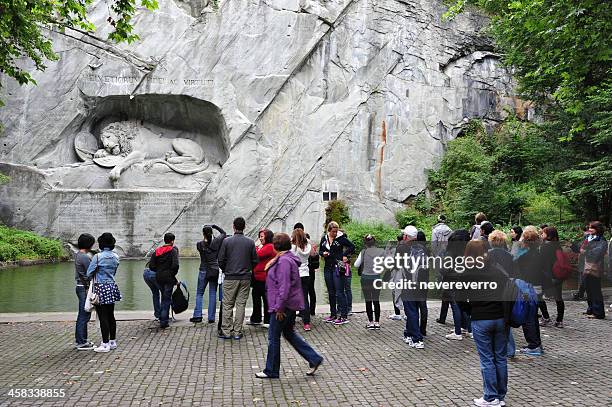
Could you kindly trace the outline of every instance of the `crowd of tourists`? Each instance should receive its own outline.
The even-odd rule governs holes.
[[[352,266],[358,270],[367,316],[366,330],[381,330],[380,280],[395,282],[406,280],[414,282],[416,288],[392,289],[393,312],[388,319],[406,322],[402,340],[412,349],[424,349],[428,318],[427,289],[418,284],[436,279],[443,282],[496,282],[493,290],[442,290],[442,307],[436,323],[445,324],[449,307],[452,311],[454,329],[444,337],[450,341],[473,339],[479,355],[483,382],[483,397],[473,400],[476,406],[504,406],[508,380],[507,360],[521,354],[537,357],[543,355],[544,349],[540,327],[550,325],[563,329],[565,307],[562,293],[564,281],[572,274],[566,249],[560,245],[558,229],[549,225],[513,227],[508,235],[488,221],[483,213],[477,213],[473,228],[453,230],[448,226],[444,215],[440,215],[432,230],[430,242],[426,242],[425,233],[410,225],[405,227],[394,242],[377,242],[373,235],[353,237],[363,239],[363,250],[356,254],[354,244],[336,222],[329,222],[321,239],[311,239],[301,223],[297,223],[290,235],[261,229],[255,241],[244,235],[245,221],[241,216],[233,220],[233,235],[229,235],[218,225],[204,225],[202,240],[195,243],[200,259],[194,310],[190,321],[195,324],[203,323],[203,297],[208,287],[207,323],[216,324],[220,340],[240,340],[244,335],[246,304],[251,294],[253,308],[245,324],[268,329],[268,351],[265,369],[255,375],[259,378],[278,378],[280,371],[280,337],[284,337],[310,365],[306,375],[314,375],[324,358],[310,346],[298,332],[312,330],[311,318],[316,310],[315,280],[323,258],[322,272],[328,296],[329,314],[322,319],[325,323],[341,326],[349,323],[352,312]],[[103,233],[97,240],[99,252],[92,254],[95,238],[87,233],[79,236],[75,264],[76,292],[80,303],[75,332],[76,349],[105,353],[117,348],[114,304],[122,299],[115,278],[120,260],[114,250],[115,240],[111,233]],[[605,319],[605,311],[601,285],[605,258],[610,249],[604,237],[604,224],[594,221],[585,228],[583,238],[569,249],[577,254],[580,286],[575,298],[587,298],[586,318]],[[162,330],[170,326],[173,292],[178,285],[179,253],[173,233],[165,233],[163,244],[150,254],[143,276],[152,293],[154,315]],[[455,259],[462,258],[463,269],[444,264],[428,267],[424,260],[414,267],[388,267],[382,274],[374,265],[381,256],[407,256],[412,259],[424,259],[433,256]],[[534,311],[518,324],[512,322],[512,302],[503,296],[511,284],[533,293],[539,313]],[[88,340],[87,326],[93,306],[97,312],[103,341],[97,347]],[[526,345],[516,351],[512,327],[522,329]],[[552,321],[545,298],[555,299],[556,317]],[[482,267],[476,267],[477,259],[483,259]],[[217,297],[220,304],[217,318]]]

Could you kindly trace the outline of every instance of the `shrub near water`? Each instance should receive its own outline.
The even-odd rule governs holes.
[[[347,232],[348,238],[356,245],[356,251],[355,260],[357,255],[363,249],[363,238],[368,234],[373,235],[379,245],[384,243],[390,240],[395,241],[400,231],[399,229],[380,222],[360,222],[352,221],[340,227]]]
[[[33,233],[12,228],[0,224],[0,261],[31,260],[44,260],[42,259],[55,260],[60,259],[64,253],[60,241],[42,237]]]

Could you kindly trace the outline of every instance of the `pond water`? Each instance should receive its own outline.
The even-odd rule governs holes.
[[[74,275],[74,266],[72,262],[40,265],[12,268],[0,270],[0,313],[29,312],[65,312],[77,310]],[[116,280],[123,295],[123,300],[117,304],[117,310],[152,310],[151,293],[148,287],[143,280],[142,275],[145,264],[145,260],[122,260],[116,276]],[[178,278],[186,283],[191,295],[190,306],[193,307],[198,273],[199,259],[191,258],[181,258],[181,265]],[[328,304],[327,295],[322,272],[317,272],[315,283],[317,295],[317,304]],[[355,275],[352,279],[353,302],[363,302],[359,278]],[[383,291],[380,300],[390,300],[390,293]],[[208,300],[207,291],[203,299],[206,307]],[[248,308],[252,305],[249,298]]]

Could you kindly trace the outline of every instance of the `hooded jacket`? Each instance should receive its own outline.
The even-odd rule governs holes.
[[[156,279],[159,285],[173,284],[177,284],[176,274],[178,273],[179,267],[178,248],[172,245],[163,245],[155,250],[155,251],[151,257],[148,268],[156,273]]]
[[[279,252],[277,256],[267,264],[266,291],[269,312],[284,312],[287,310],[299,311],[304,309],[304,301],[299,273],[299,267],[301,262],[297,256],[290,251]]]
[[[448,242],[449,237],[452,233],[452,229],[444,223],[438,223],[433,227],[432,232],[431,242],[432,252],[434,256],[438,256],[445,252]]]
[[[310,243],[307,243],[306,248],[305,246],[304,251],[295,245],[292,245],[291,252],[297,256],[300,259],[301,263],[299,267],[299,273],[300,277],[309,277],[310,273],[309,274],[308,262],[312,248]]]

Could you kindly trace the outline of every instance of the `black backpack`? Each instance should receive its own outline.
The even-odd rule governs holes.
[[[181,281],[175,288],[172,295],[172,308],[174,313],[177,314],[181,313],[188,309],[189,299],[189,293],[185,283]]]

